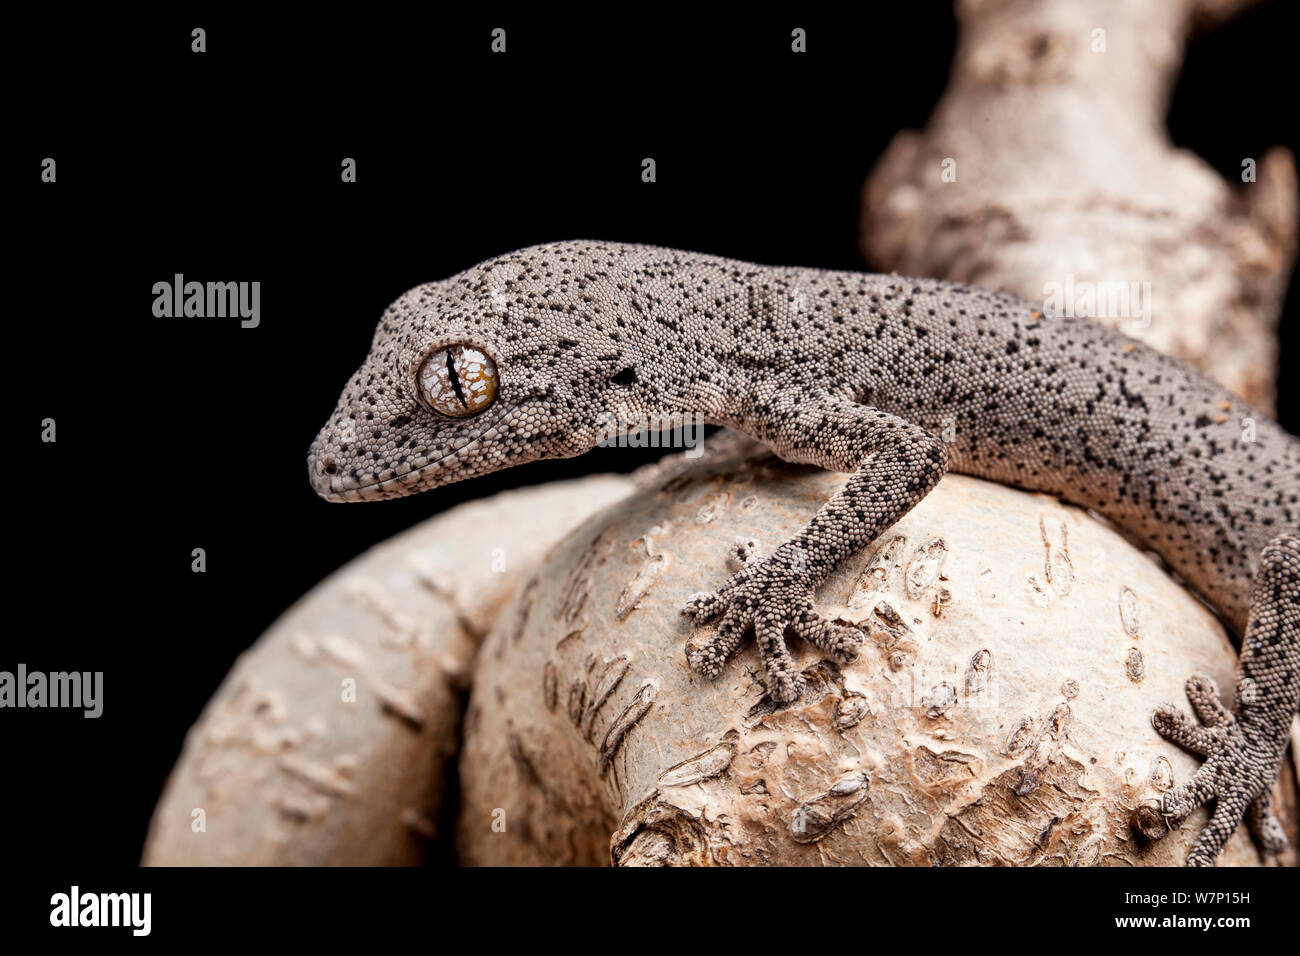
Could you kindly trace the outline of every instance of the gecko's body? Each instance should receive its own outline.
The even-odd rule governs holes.
[[[1244,637],[1237,708],[1227,712],[1208,678],[1192,678],[1187,689],[1204,727],[1171,706],[1156,711],[1160,733],[1208,757],[1200,772],[1167,797],[1162,813],[1175,822],[1214,796],[1217,806],[1189,861],[1209,863],[1245,813],[1266,850],[1283,845],[1268,803],[1300,689],[1300,442],[1186,365],[1087,320],[1048,319],[1020,298],[935,280],[757,265],[661,248],[572,241],[524,249],[406,293],[382,317],[367,360],[349,384],[309,454],[309,475],[319,494],[336,501],[396,497],[539,458],[575,455],[594,447],[609,416],[652,422],[689,412],[760,438],[783,458],[855,474],[799,535],[764,558],[753,558],[715,594],[697,596],[685,611],[699,621],[722,615],[717,634],[689,652],[692,667],[714,677],[752,626],[775,699],[790,700],[803,684],[784,643],[787,630],[841,659],[852,659],[862,636],[815,614],[811,591],[838,563],[876,538],[925,496],[949,468],[1092,507],[1158,553]]]

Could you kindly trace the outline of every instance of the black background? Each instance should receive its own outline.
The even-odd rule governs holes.
[[[956,38],[947,3],[871,4],[831,17],[795,8],[725,20],[636,6],[575,20],[507,13],[404,15],[400,24],[318,13],[290,23],[198,13],[145,21],[58,18],[12,31],[8,53],[26,65],[10,89],[11,288],[7,343],[11,615],[0,652],[0,669],[105,671],[104,717],[52,710],[0,712],[6,857],[38,864],[135,864],[153,806],[188,728],[240,652],[304,591],[368,546],[471,496],[594,470],[629,470],[647,459],[620,448],[534,465],[407,499],[362,507],[326,505],[307,486],[304,453],[367,348],[379,312],[406,289],[530,243],[575,237],[646,242],[774,263],[863,268],[856,251],[859,187],[895,132],[923,125],[946,80]],[[1242,160],[1278,143],[1300,152],[1293,117],[1294,30],[1287,3],[1274,3],[1194,42],[1168,120],[1173,136],[1235,182]],[[153,318],[151,286],[178,273],[199,280],[260,280],[262,325]],[[1298,390],[1284,362],[1295,352],[1300,297],[1293,282],[1285,316],[1280,419],[1300,431]],[[808,29],[809,53],[788,52],[793,25]],[[492,27],[508,29],[508,54],[488,52]],[[58,160],[58,184],[38,182],[42,157]],[[208,53],[190,53],[190,28],[208,29]],[[39,443],[39,422],[57,419],[58,444]],[[340,183],[342,157],[358,160],[358,183]],[[207,549],[208,573],[190,573],[193,547]],[[640,160],[655,157],[659,181],[641,182]]]

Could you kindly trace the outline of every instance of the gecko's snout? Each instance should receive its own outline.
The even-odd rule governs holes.
[[[328,501],[346,501],[347,483],[341,473],[342,469],[337,459],[325,449],[318,437],[312,444],[307,457],[309,482],[316,493]]]
[[[336,503],[381,500],[405,496],[418,489],[418,483],[434,466],[421,461],[419,469],[404,461],[395,468],[386,466],[380,471],[358,466],[359,462],[347,454],[346,445],[340,450],[340,439],[327,429],[313,441],[307,456],[308,478],[312,488],[321,497],[327,501]]]

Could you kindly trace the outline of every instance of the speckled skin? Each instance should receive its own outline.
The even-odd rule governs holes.
[[[317,492],[331,500],[367,500],[401,496],[535,459],[580,455],[601,439],[602,412],[652,419],[688,412],[748,433],[788,460],[854,474],[798,535],[765,557],[753,555],[716,593],[697,595],[683,611],[699,622],[722,616],[716,634],[687,650],[691,667],[714,678],[752,626],[775,700],[793,700],[803,681],[784,643],[787,630],[845,661],[855,657],[862,634],[816,615],[812,590],[844,559],[871,542],[923,498],[949,469],[1051,494],[1100,512],[1160,555],[1243,636],[1237,709],[1228,711],[1208,678],[1192,678],[1187,692],[1204,726],[1169,705],[1157,711],[1153,723],[1164,736],[1207,756],[1201,771],[1166,797],[1161,815],[1173,824],[1213,797],[1215,813],[1190,853],[1189,863],[1210,864],[1244,814],[1264,848],[1276,851],[1284,838],[1267,805],[1300,694],[1300,444],[1279,427],[1180,362],[1087,320],[1047,319],[1021,298],[941,281],[800,268],[771,267],[653,247],[582,241],[531,247],[409,291],[384,312],[368,355],[311,448],[308,473]],[[442,417],[422,401],[416,383],[421,364],[455,344],[471,345],[495,361],[500,390],[485,410],[464,418]]]

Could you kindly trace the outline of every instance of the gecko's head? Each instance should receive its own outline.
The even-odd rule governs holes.
[[[532,460],[580,455],[600,439],[598,421],[610,404],[638,405],[635,370],[620,332],[618,296],[594,250],[610,249],[602,244],[564,243],[528,249],[484,263],[448,280],[419,286],[400,297],[382,316],[365,362],[348,382],[329,421],[312,444],[308,458],[309,478],[316,492],[330,501],[359,501],[399,497]]]

